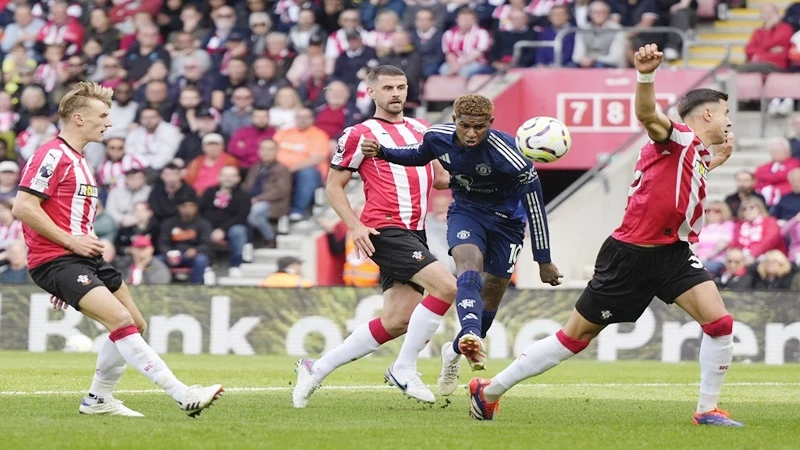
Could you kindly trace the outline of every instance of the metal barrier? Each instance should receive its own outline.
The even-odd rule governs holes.
[[[567,35],[575,33],[627,33],[631,32],[640,33],[659,33],[676,34],[682,39],[683,47],[683,55],[688,55],[689,44],[689,40],[686,32],[678,28],[672,27],[654,27],[646,28],[628,27],[616,29],[601,29],[599,30],[574,27],[567,27],[557,33],[553,41],[520,41],[515,44],[512,56],[512,66],[516,66],[524,48],[531,48],[552,47],[554,50],[554,67],[562,67],[561,62],[563,54],[563,41]],[[684,58],[684,67],[688,67],[688,58]],[[728,55],[730,52],[730,47],[728,47]]]

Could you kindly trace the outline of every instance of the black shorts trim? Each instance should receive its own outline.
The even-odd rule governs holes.
[[[425,291],[422,287],[410,281],[413,276],[425,267],[437,260],[427,248],[425,231],[421,230],[411,230],[394,227],[378,228],[380,235],[371,235],[370,238],[375,248],[375,252],[371,258],[380,268],[380,280],[383,291],[390,289],[397,282],[410,285],[419,293]]]
[[[75,255],[69,255],[57,258],[38,266],[30,271],[31,278],[41,288],[52,295],[63,300],[69,305],[79,311],[79,301],[90,291],[98,287],[105,286],[113,293],[121,287],[123,281],[121,273],[110,264],[104,261],[100,256],[93,258],[87,258]]]
[[[682,294],[695,286],[712,279],[710,275],[690,249],[688,243],[682,242],[656,247],[642,247],[625,243],[609,237],[603,244],[597,256],[594,275],[576,303],[576,310],[590,322],[601,325],[636,321],[656,296],[666,304],[671,304]]]
[[[18,190],[25,192],[45,200],[49,199],[50,196],[41,192],[37,191],[25,186],[20,186],[19,185]]]

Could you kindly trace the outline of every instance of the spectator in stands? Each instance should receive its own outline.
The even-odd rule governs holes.
[[[316,23],[316,17],[313,9],[301,9],[298,15],[298,19],[296,24],[292,26],[289,32],[289,39],[292,47],[297,54],[301,54],[306,51],[312,38],[314,38],[323,43],[327,35],[320,25]],[[251,28],[252,26],[252,18],[251,20]]]
[[[133,237],[130,248],[130,257],[124,259],[121,265],[121,271],[124,277],[124,281],[130,285],[136,286],[141,285],[160,285],[169,284],[171,280],[171,274],[169,269],[164,262],[154,257],[154,249],[153,242],[150,236],[146,235],[138,235]]]
[[[0,201],[0,266],[7,264],[8,256],[6,252],[12,242],[23,239],[22,223],[13,216],[12,211],[13,202],[9,201]]]
[[[193,56],[187,56],[184,60],[184,70],[182,75],[178,77],[175,83],[175,87],[180,90],[189,85],[195,85],[200,91],[204,101],[210,103],[212,91],[214,90],[216,83],[216,76],[208,69],[208,65],[199,59]]]
[[[27,249],[23,240],[16,240],[11,243],[6,250],[8,265],[4,266],[4,270],[0,267],[0,284],[24,284],[30,282],[27,264]]]
[[[183,198],[196,197],[195,191],[181,179],[181,168],[173,163],[168,163],[161,171],[160,178],[155,184],[148,200],[154,215],[155,222],[158,226],[167,219],[173,217],[177,214],[177,202]]]
[[[713,201],[708,203],[706,210],[706,222],[702,230],[699,240],[693,247],[694,254],[699,258],[709,272],[716,273],[722,268],[725,251],[733,240],[736,226],[732,219],[732,215],[727,203],[720,201]]]
[[[99,76],[98,80],[102,86],[108,87],[112,89],[117,89],[125,80],[123,75],[122,66],[119,60],[112,55],[102,56],[102,62],[100,66],[100,69],[97,74]]]
[[[217,110],[222,111],[232,106],[231,96],[234,90],[240,87],[246,87],[248,82],[247,78],[249,69],[247,62],[243,59],[239,58],[233,58],[227,62],[227,67],[228,71],[227,76],[220,76],[217,81],[211,94],[211,106]]]
[[[777,220],[769,215],[763,202],[755,197],[748,197],[741,203],[741,220],[737,225],[732,245],[742,249],[745,255],[745,259],[749,265],[763,254],[771,250],[779,250],[786,253],[786,245],[782,238]]]
[[[264,56],[257,57],[253,64],[254,80],[248,83],[248,88],[252,91],[254,98],[254,105],[269,108],[273,106],[274,97],[279,89],[290,84],[283,76],[278,76],[275,62],[269,58]]]
[[[269,247],[274,247],[276,233],[270,220],[276,220],[289,213],[292,188],[292,176],[288,168],[277,161],[278,147],[276,142],[270,139],[266,139],[260,142],[258,149],[259,162],[251,167],[241,188],[251,197],[252,206],[248,218],[248,223],[253,229],[257,230]]]
[[[339,27],[339,21],[341,13],[345,11],[346,5],[344,0],[322,0],[322,7],[317,10],[317,21],[328,34],[334,33]]]
[[[788,172],[787,179],[791,189],[789,193],[782,195],[779,201],[771,208],[770,213],[773,217],[777,218],[780,224],[796,216],[800,209],[800,168],[796,168]]]
[[[36,39],[38,43],[45,45],[58,44],[64,45],[66,51],[66,55],[72,55],[79,54],[84,40],[84,29],[80,22],[67,14],[68,2],[61,0],[56,0],[51,3],[49,14],[49,20],[39,31]]]
[[[228,153],[236,157],[239,161],[239,166],[243,168],[249,168],[258,161],[258,153],[259,143],[265,139],[271,139],[275,134],[276,130],[268,125],[270,118],[268,109],[262,106],[255,106],[252,112],[252,126],[238,129],[233,135],[230,141],[227,149]]]
[[[378,286],[380,269],[370,258],[361,256],[356,248],[351,234],[340,220],[321,219],[317,222],[321,228],[326,231],[330,253],[335,256],[344,255],[344,260],[342,271],[342,280],[345,286],[362,287],[371,287]],[[353,210],[358,218],[363,211],[363,204],[358,204]]]
[[[249,239],[249,230],[247,224],[247,220],[251,207],[250,197],[239,186],[241,180],[238,169],[234,166],[226,166],[220,171],[218,185],[207,190],[203,195],[200,201],[200,215],[208,220],[213,230],[210,235],[211,243],[217,246],[227,245],[230,252],[230,263],[229,276],[236,278],[241,277],[241,269],[243,250]]]
[[[211,11],[211,18],[214,25],[213,30],[209,32],[201,42],[200,47],[206,50],[212,58],[214,68],[219,68],[227,50],[226,43],[232,33],[237,32],[246,35],[246,30],[235,27],[236,23],[236,17],[234,9],[228,5],[224,5]]]
[[[742,278],[747,274],[747,267],[744,254],[740,248],[731,248],[726,251],[723,271],[714,279],[717,286],[721,288],[736,289],[740,288]]]
[[[158,240],[159,229],[153,217],[153,212],[148,201],[143,201],[135,204],[133,208],[133,214],[136,219],[136,223],[127,227],[119,227],[114,244],[119,255],[128,255],[130,247],[135,236],[140,236],[145,235],[151,238],[152,241],[157,242]]]
[[[138,103],[132,100],[133,90],[131,84],[127,82],[122,82],[114,90],[114,94],[110,111],[109,118],[112,122],[112,126],[106,130],[105,135],[123,136],[127,134],[133,127],[139,107]]]
[[[60,44],[50,44],[45,48],[44,55],[44,63],[38,66],[34,73],[34,80],[37,84],[41,85],[48,94],[54,92],[57,88],[61,87],[68,77],[67,68],[67,64],[64,60],[64,45]]]
[[[611,2],[612,8],[611,18],[623,27],[630,28],[634,28],[638,31],[632,31],[627,33],[629,47],[626,53],[629,62],[633,65],[633,49],[637,49],[649,43],[657,43],[661,48],[662,34],[649,33],[643,30],[654,27],[659,19],[658,12],[658,8],[656,0],[617,0]]]
[[[446,58],[439,71],[440,75],[458,75],[467,79],[475,74],[490,73],[491,69],[486,58],[491,46],[492,39],[488,31],[479,27],[477,13],[470,9],[463,9],[458,12],[455,27],[448,30],[443,34],[442,47]]]
[[[113,219],[119,228],[125,228],[133,226],[137,223],[137,219],[134,213],[134,205],[141,202],[146,202],[150,195],[152,189],[147,183],[145,172],[142,168],[133,168],[125,172],[125,180],[123,186],[117,186],[112,189],[108,195],[107,206],[106,210]]]
[[[766,204],[766,201],[762,195],[755,192],[755,178],[752,172],[745,170],[740,170],[735,176],[736,191],[725,198],[725,202],[728,204],[735,221],[740,215],[740,206],[742,201],[749,196],[756,196],[763,202]]]
[[[296,116],[298,111],[303,105],[301,100],[296,90],[291,86],[286,86],[278,90],[275,96],[274,106],[269,110],[270,122],[270,126],[278,130],[292,128],[296,126]]]
[[[278,131],[273,138],[279,146],[277,161],[287,167],[292,174],[294,188],[292,198],[292,205],[289,217],[292,222],[302,220],[313,204],[315,190],[322,186],[322,179],[327,176],[328,164],[330,154],[327,134],[322,130],[314,125],[314,115],[310,109],[304,108],[297,112],[297,127]]]
[[[531,14],[531,25],[537,29],[547,25],[549,14],[552,8],[552,7],[560,5],[567,5],[571,2],[568,0],[532,0],[527,6],[526,10]]]
[[[521,12],[530,20],[529,13],[527,9],[528,5],[526,0],[509,0],[495,7],[492,13],[492,18],[496,23],[496,31],[499,32],[509,31],[513,29],[513,25],[511,21],[511,16],[512,12]],[[530,22],[526,19],[526,23]]]
[[[184,135],[193,132],[197,131],[197,119],[196,117],[198,109],[208,107],[203,104],[201,95],[196,86],[189,85],[180,91],[178,104],[173,113],[169,121],[171,124],[176,126]],[[211,111],[212,113],[217,111]]]
[[[253,55],[263,55],[266,51],[266,37],[272,30],[272,21],[268,13],[264,12],[257,12],[250,15],[248,21],[250,32],[250,36],[248,41],[248,45]]]
[[[361,27],[361,23],[359,11],[355,9],[348,9],[343,11],[339,14],[338,21],[341,28],[328,36],[325,52],[326,64],[326,73],[333,73],[334,68],[337,58],[344,52],[349,49],[349,42],[347,35],[355,32],[361,34],[363,40],[367,32]]]
[[[203,154],[193,160],[187,167],[185,178],[185,182],[193,187],[198,196],[202,196],[207,189],[218,184],[220,173],[224,167],[229,166],[238,167],[238,160],[233,156],[224,152],[224,140],[222,136],[216,133],[211,133],[204,136],[202,140],[202,148]]]
[[[11,95],[7,92],[0,90],[0,141],[6,144],[6,150],[9,142],[13,142],[15,135],[14,130],[16,125],[19,120],[19,115],[13,109],[12,99]],[[0,160],[5,159],[4,155],[0,155]]]
[[[19,180],[19,167],[17,163],[13,161],[8,160],[6,161],[0,161],[0,202],[4,202],[13,203],[17,192]]]
[[[799,213],[788,220],[781,228],[781,234],[788,243],[788,251],[787,253],[790,260],[796,265],[800,265],[800,213]]]
[[[302,267],[303,261],[295,257],[287,256],[279,259],[277,263],[277,271],[261,281],[260,286],[274,288],[306,288],[313,287],[313,282],[303,278],[302,271]]]
[[[424,10],[428,10],[432,25],[440,30],[444,29],[448,13],[446,4],[438,0],[405,0],[406,8],[403,17],[403,27],[413,33],[415,28],[419,11]],[[436,47],[441,50],[441,46]]]
[[[152,79],[142,86],[139,93],[134,92],[134,98],[141,98],[143,93],[143,98],[141,104],[149,105],[157,109],[162,119],[166,122],[170,122],[176,106],[170,98],[169,91],[169,84],[163,79]],[[155,67],[160,67],[164,76],[166,76],[165,67],[161,61],[155,61],[151,67],[151,71],[148,72],[149,75]]]
[[[183,0],[174,0],[164,2],[156,16],[156,22],[159,27],[160,34],[164,37],[168,36],[171,32],[179,31],[182,27],[180,20],[181,7],[183,6]]]
[[[248,87],[240,87],[233,91],[232,100],[233,106],[223,112],[220,125],[220,130],[223,136],[229,139],[237,129],[252,126],[251,116],[254,100],[253,93]]]
[[[298,87],[299,94],[305,101],[305,105],[311,107],[315,108],[324,104],[325,98],[325,93],[332,83],[330,78],[325,71],[325,62],[324,58],[319,56],[309,58],[308,76]]]
[[[171,58],[164,46],[159,44],[159,37],[158,28],[154,25],[147,25],[137,30],[136,40],[128,51],[124,60],[123,65],[127,73],[127,79],[133,83],[135,83],[144,77],[153,63],[157,60],[161,61],[169,67],[171,62]]]
[[[230,74],[230,62],[235,59],[248,62],[250,55],[250,50],[248,46],[247,37],[243,32],[232,32],[227,41],[225,55],[220,64],[219,73],[226,76]]]
[[[25,86],[33,83],[33,76],[38,65],[37,61],[29,56],[23,45],[21,44],[15,46],[11,49],[10,53],[5,55],[2,64],[3,80],[5,84],[4,91],[14,96],[15,102],[13,103],[18,103],[20,95]]]
[[[761,72],[766,73],[786,70],[788,66],[788,54],[791,37],[794,31],[788,23],[782,21],[777,7],[772,4],[766,4],[761,7],[760,13],[763,23],[761,27],[754,30],[745,48],[747,63],[739,67],[739,71],[752,72]]]
[[[420,89],[423,77],[423,61],[422,57],[411,41],[411,34],[405,30],[400,30],[392,34],[392,46],[388,54],[378,59],[379,65],[392,65],[400,68],[405,72],[408,82],[407,103],[419,104],[420,100]]]
[[[124,149],[125,139],[121,137],[111,137],[105,140],[106,155],[96,174],[97,181],[101,188],[108,189],[116,187],[125,187],[127,180],[126,174],[130,171],[135,170],[144,170],[147,166],[135,156],[125,153]]]
[[[607,31],[603,33],[599,30],[619,30],[621,26],[610,19],[610,6],[602,0],[594,0],[589,6],[590,31],[579,32],[575,40],[575,45],[572,56],[572,62],[578,67],[586,68],[595,67],[607,68],[612,67],[623,67],[625,63],[626,38],[624,33]]]
[[[794,280],[797,275],[797,270],[787,258],[785,254],[778,250],[771,250],[763,255],[759,262],[748,269],[746,274],[737,282],[737,287],[741,289],[766,290],[795,290],[797,284]]]
[[[377,56],[382,57],[388,55],[393,47],[393,36],[397,31],[401,30],[400,17],[398,13],[390,9],[384,8],[376,17],[374,29],[367,34],[365,44],[369,47],[374,48]]]
[[[770,206],[776,204],[782,196],[791,192],[791,186],[788,180],[788,173],[795,168],[800,168],[800,161],[791,158],[791,148],[788,140],[784,138],[776,138],[769,139],[767,146],[771,157],[771,161],[758,167],[755,172],[755,188],[766,200],[766,204]]]
[[[359,83],[358,72],[364,68],[377,65],[377,56],[374,49],[365,46],[363,42],[363,38],[360,32],[356,31],[351,31],[346,34],[346,38],[348,43],[348,48],[337,57],[334,68],[333,73],[334,78],[347,84],[351,91],[354,91]]]
[[[440,193],[442,194],[433,195],[430,200],[432,208],[426,217],[425,227],[430,251],[438,260],[445,264],[452,273],[456,274],[456,268],[454,259],[449,254],[449,247],[447,243],[447,215],[449,207],[452,201],[452,196],[447,193]]]
[[[177,152],[182,136],[178,128],[164,121],[157,108],[151,105],[145,105],[140,112],[140,122],[141,126],[131,131],[125,142],[125,152],[137,157],[151,169],[160,170],[174,158]]]
[[[115,221],[105,209],[105,203],[98,200],[97,205],[96,214],[93,225],[93,230],[100,240],[104,240],[109,241],[109,246],[115,239],[118,227]]]
[[[571,26],[571,13],[569,7],[565,5],[556,5],[551,8],[549,15],[549,24],[541,29],[538,33],[536,41],[554,41],[557,34],[564,29]],[[575,41],[575,33],[571,33],[566,35],[562,41],[560,65],[567,66],[571,65],[572,58]],[[535,49],[535,62],[537,66],[552,66],[555,62],[555,53],[553,47],[540,47]],[[583,7],[588,10],[589,7]]]
[[[190,58],[199,64],[204,67],[210,66],[211,62],[210,56],[203,50],[196,47],[194,39],[191,33],[184,31],[177,31],[171,41],[171,42],[165,45],[165,49],[169,52],[171,59],[171,63],[168,78],[170,82],[175,82],[185,71],[185,62]]]
[[[442,24],[437,25],[436,16],[433,9],[423,8],[417,11],[415,17],[411,35],[413,45],[422,58],[423,68],[423,78],[427,78],[432,75],[439,73],[439,69],[444,61],[444,54],[442,46],[442,41],[443,33],[440,28],[443,24],[443,18],[441,18]]]
[[[509,28],[496,33],[494,43],[492,47],[491,56],[492,66],[495,70],[504,71],[511,67],[515,43],[522,41],[535,41],[537,38],[537,33],[530,28],[528,14],[522,11],[515,10],[510,12],[509,19],[510,24]],[[520,58],[517,62],[517,67],[530,67],[534,65],[535,61],[535,49],[531,48],[527,48],[522,51]]]
[[[16,145],[16,152],[23,161],[27,161],[40,146],[53,139],[58,135],[58,129],[51,121],[49,112],[45,108],[31,112],[30,118],[30,125],[17,136]]]
[[[697,21],[697,0],[657,0],[659,21],[658,25],[676,28],[684,32],[692,30],[695,28]],[[663,47],[664,59],[668,61],[674,61],[680,59],[683,41],[679,35],[674,33],[668,33],[664,34],[665,42]]]
[[[42,20],[33,16],[31,12],[31,8],[27,3],[18,4],[14,12],[14,21],[4,28],[0,49],[3,54],[8,54],[15,45],[21,44],[26,51],[27,56],[32,57],[36,55],[35,46],[38,34],[41,29],[45,24]]]
[[[789,139],[791,150],[792,157],[800,160],[800,113],[796,113],[793,118],[792,124],[794,136]]]
[[[209,31],[205,24],[204,18],[202,13],[197,5],[191,3],[187,3],[181,8],[180,18],[182,26],[181,30],[170,35],[168,39],[172,43],[175,33],[184,32],[191,34],[193,41],[193,46],[199,46],[201,40],[207,35]]]
[[[192,284],[202,284],[204,280],[204,273],[210,265],[210,258],[209,258],[211,226],[208,221],[198,215],[198,199],[193,193],[177,202],[178,215],[168,219],[161,225],[158,244],[159,256],[169,267],[184,268],[191,268],[189,280]]]
[[[289,40],[287,35],[282,32],[272,32],[267,35],[266,44],[266,51],[265,55],[276,62],[276,69],[279,76],[284,77],[291,66],[296,55],[289,47]]]
[[[202,138],[211,133],[216,133],[218,128],[217,122],[211,109],[207,107],[201,107],[196,110],[194,119],[196,130],[187,133],[182,140],[175,157],[184,167],[191,163],[193,160],[202,154]]]
[[[101,46],[103,54],[110,56],[119,49],[120,39],[120,31],[114,27],[113,23],[108,15],[107,11],[102,8],[95,8],[91,10],[89,18],[89,29],[86,34],[87,40],[95,40],[99,42]]]
[[[22,89],[19,99],[19,110],[18,108],[19,119],[14,130],[20,133],[30,125],[31,116],[36,113],[45,113],[50,116],[50,109],[45,91],[39,85],[31,83]],[[22,70],[28,70],[24,68]]]
[[[362,120],[362,115],[355,106],[350,103],[350,91],[344,83],[337,81],[332,81],[325,91],[324,96],[326,103],[315,110],[316,116],[316,126],[325,131],[330,139],[337,139],[347,127],[354,125]]]
[[[590,0],[575,0],[574,3],[569,4],[570,11],[572,18],[572,24],[580,28],[590,28],[589,8]]]
[[[249,26],[252,30],[253,20],[253,16],[266,15],[269,19],[271,11],[265,0],[249,0],[245,2],[239,2],[238,8],[238,18],[237,25],[241,27]],[[268,28],[272,28],[272,22],[270,18],[268,22]]]

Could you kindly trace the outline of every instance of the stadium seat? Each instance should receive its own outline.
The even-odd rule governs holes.
[[[425,102],[451,102],[467,91],[467,81],[463,77],[455,76],[441,76],[435,75],[428,78],[424,85],[423,96]]]
[[[800,99],[800,74],[796,73],[772,73],[767,76],[764,86],[763,96],[767,99],[776,98],[787,98]]]
[[[488,74],[479,74],[473,76],[468,79],[466,86],[466,91],[471,93],[475,92],[486,84],[494,75]]]
[[[763,75],[759,73],[738,73],[736,76],[736,85],[737,99],[740,101],[746,101],[759,100],[762,98],[763,84]]]

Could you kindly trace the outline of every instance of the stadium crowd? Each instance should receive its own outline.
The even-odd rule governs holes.
[[[115,90],[105,144],[89,144],[85,153],[100,187],[96,234],[108,242],[106,259],[122,266],[130,284],[164,283],[181,273],[192,283],[202,283],[219,249],[226,249],[230,276],[241,276],[240,266],[256,247],[274,247],[278,219],[300,222],[310,219],[316,190],[322,186],[336,141],[343,130],[371,113],[364,80],[367,68],[386,63],[402,67],[409,77],[409,108],[419,105],[424,80],[433,74],[466,76],[506,69],[511,63],[514,44],[522,40],[551,41],[562,28],[573,25],[588,29],[665,26],[692,29],[696,20],[693,0],[574,0],[269,0],[40,0],[0,0],[2,79],[0,105],[0,282],[27,281],[20,226],[10,213],[21,168],[37,147],[59,133],[56,110],[60,98],[75,82],[89,78]],[[681,43],[677,36],[642,33],[583,33],[566,37],[562,65],[577,67],[620,67],[629,63],[630,48],[646,40],[662,43],[667,60],[680,58]],[[546,66],[554,64],[553,48],[543,47],[523,53],[520,66]],[[343,253],[349,249],[340,232],[331,245]],[[794,6],[787,11],[786,22],[800,27]],[[441,223],[442,214],[432,216]]]

